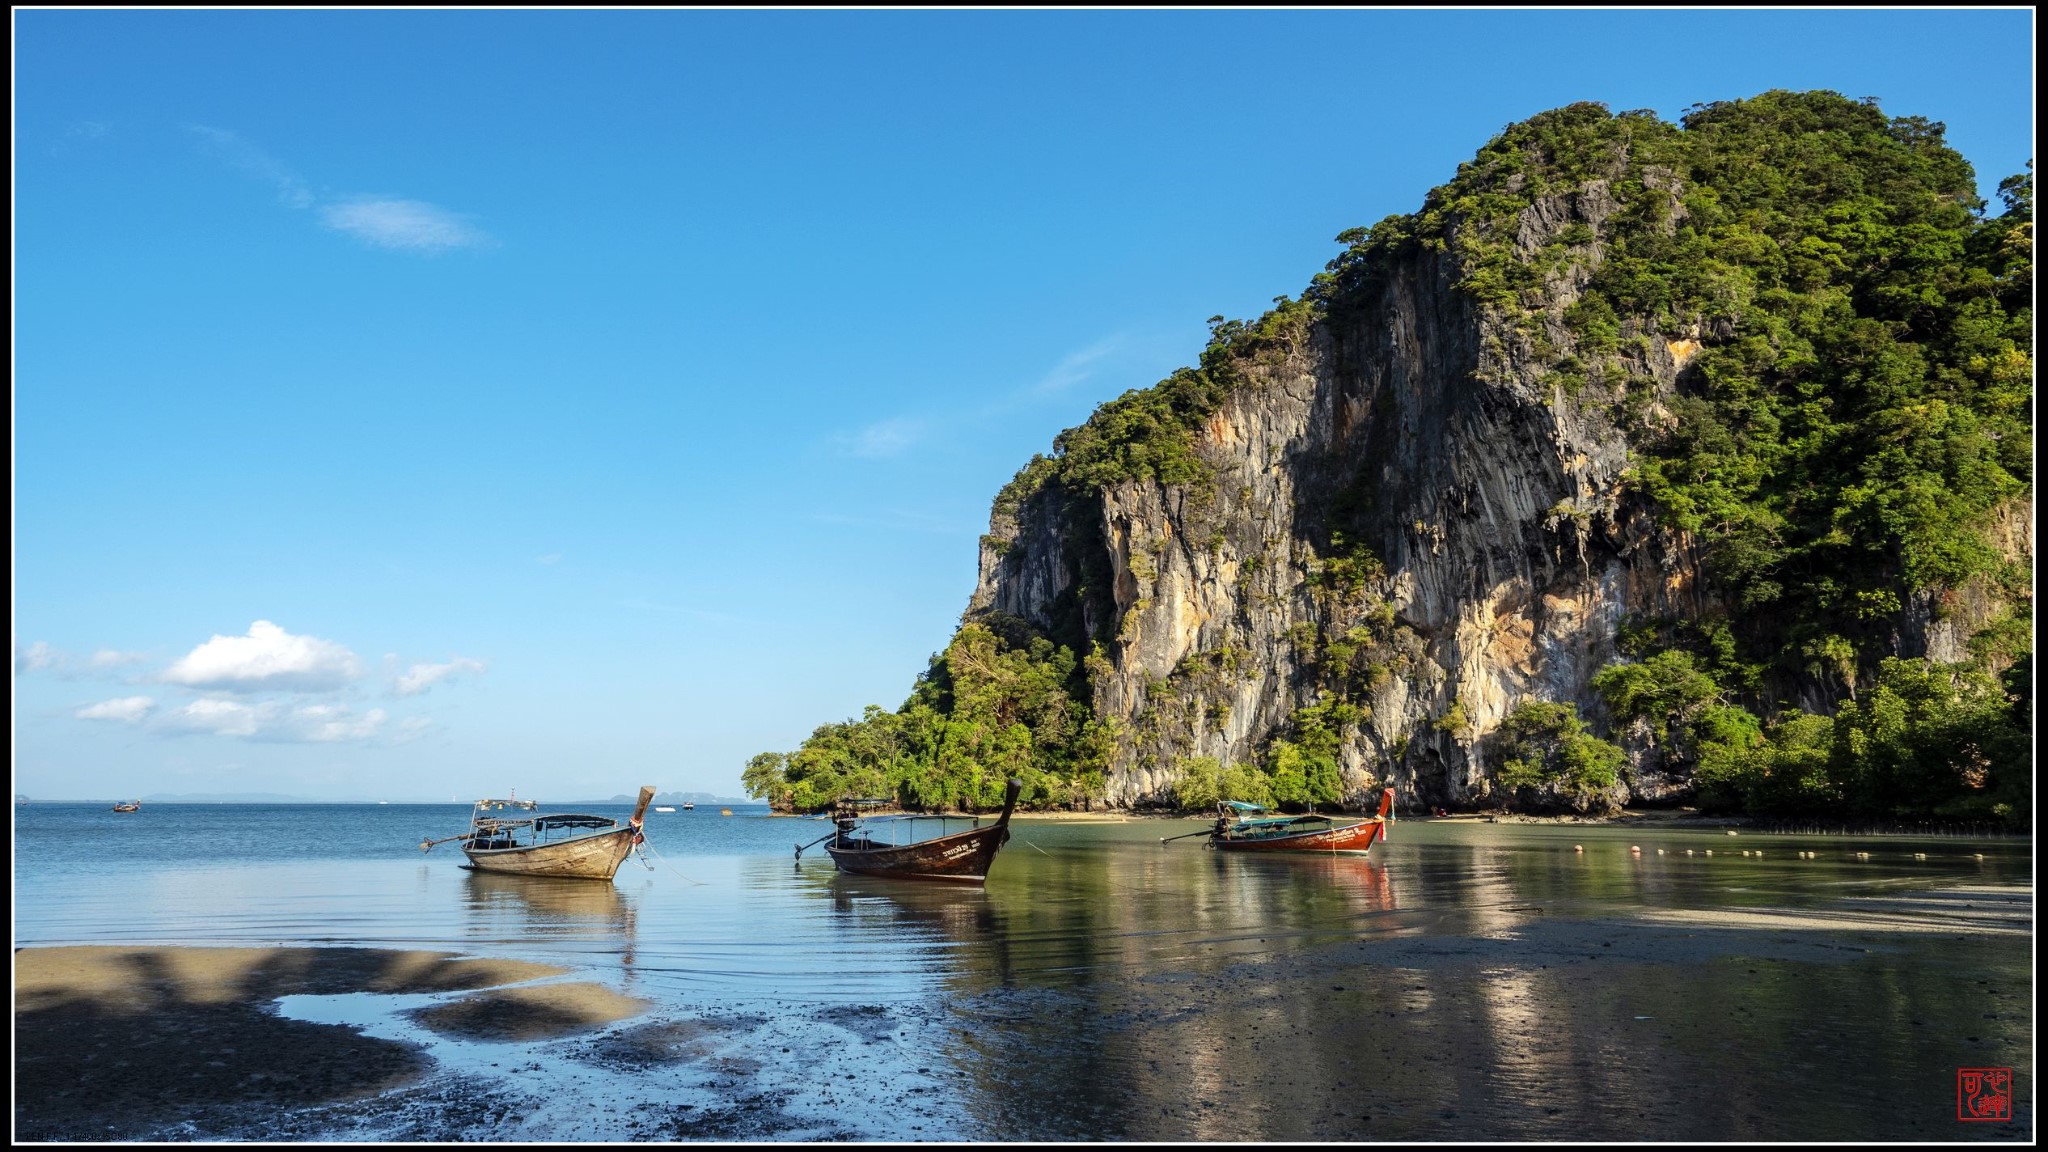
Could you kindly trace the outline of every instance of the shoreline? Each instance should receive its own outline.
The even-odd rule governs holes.
[[[1586,1012],[1572,1035],[1603,1045],[1645,1044],[1643,1023],[1682,1024],[1691,986],[1703,982],[1733,996],[1775,972],[1850,971],[1919,941],[1947,950],[1950,939],[2017,949],[2032,935],[2032,883],[1961,883],[1845,896],[1813,906],[1659,906],[1580,917],[1541,900],[1513,908],[1513,931],[1475,933],[1444,925],[1215,959],[1198,967],[1207,994],[1191,1009],[1192,974],[1178,969],[1112,981],[1078,1001],[1048,989],[991,984],[937,1018],[882,997],[809,1005],[793,1032],[751,1006],[726,1007],[715,996],[623,995],[580,966],[378,946],[34,945],[16,950],[16,1140],[24,1142],[509,1142],[848,1141],[897,1144],[960,1134],[975,1140],[1047,1135],[1013,1114],[988,1131],[959,1128],[959,1087],[942,1071],[893,1087],[879,1112],[815,1088],[872,1073],[877,1045],[909,1044],[898,1071],[942,1069],[954,1024],[1042,1020],[1053,1035],[1000,1027],[983,1030],[988,1066],[1021,1076],[1104,1035],[1119,1035],[1172,1062],[1217,1043],[1207,1022],[1221,1015],[1255,1091],[1286,1094],[1315,1068],[1277,1048],[1257,1057],[1245,1037],[1286,1018],[1283,1006],[1325,997],[1401,1027],[1435,1003],[1474,1010],[1500,996],[1503,971],[1566,996],[1622,984],[1630,990],[1621,1010]],[[1372,1104],[1373,1135],[1404,1141],[1492,1134],[1485,1113],[1460,1122],[1419,1089],[1433,1060],[1483,1066],[1491,1034],[1411,1025],[1403,1034],[1424,1053],[1420,1072],[1400,1044],[1353,1055],[1388,1089]],[[1109,1138],[1159,1142],[1244,1138],[1358,1141],[1365,1135],[1347,1116],[1307,1109],[1320,1122],[1284,1132],[1213,1132],[1215,1116],[1165,1090],[1161,1119],[1134,1119]],[[278,1004],[285,997],[365,994],[400,998],[349,1023],[318,1023]],[[1564,1060],[1577,1049],[1551,1035],[1535,1010],[1500,1025],[1515,1042]],[[1667,1108],[1646,1129],[1708,1140],[1745,1133]],[[417,1040],[378,1038],[363,1025],[385,1011],[417,1028]],[[552,1115],[542,1104],[564,1072],[579,1097]],[[2018,1044],[2018,1018],[1980,1034]],[[1565,1137],[1584,1116],[1568,1116],[1543,1131]],[[613,1116],[579,1128],[569,1116]],[[1102,995],[1118,1022],[1104,1028]]]
[[[1795,835],[1930,838],[1959,836],[2032,842],[2032,832],[1989,831],[1969,826],[1932,826],[1924,828],[1861,826],[1844,821],[1778,821],[1746,815],[1710,815],[1688,808],[1626,808],[1614,815],[1536,814],[1503,811],[1457,812],[1441,815],[1395,813],[1393,824],[1487,824],[1582,827],[1655,827],[1673,830],[1730,830],[1761,835]],[[1077,812],[1045,810],[1012,812],[1011,821],[1088,824],[1207,821],[1214,818],[1213,811],[1167,812],[1152,810]],[[997,813],[918,813],[882,812],[882,816],[912,815],[966,819],[993,819]],[[770,811],[770,816],[823,821],[826,815]],[[1327,813],[1337,820],[1371,818],[1370,812]]]
[[[140,1140],[182,1127],[204,1133],[259,1131],[278,1113],[368,1100],[427,1079],[435,1073],[434,1061],[415,1045],[371,1037],[351,1025],[308,1022],[278,1014],[272,1006],[286,995],[440,994],[451,998],[414,1012],[414,1021],[430,1031],[466,1040],[523,1038],[597,1029],[638,1013],[643,1004],[597,984],[549,982],[574,975],[570,968],[505,958],[371,947],[131,945],[61,945],[18,948],[15,953],[15,1137],[29,1141]]]

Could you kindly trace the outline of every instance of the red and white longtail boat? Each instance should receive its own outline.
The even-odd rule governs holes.
[[[1377,815],[1342,825],[1327,816],[1313,814],[1295,817],[1264,815],[1266,808],[1229,800],[1219,804],[1220,814],[1209,836],[1209,847],[1227,851],[1303,851],[1365,854],[1375,842],[1384,839],[1391,816],[1395,790],[1384,788]]]

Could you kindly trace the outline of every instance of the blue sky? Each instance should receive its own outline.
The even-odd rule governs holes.
[[[657,787],[737,794],[741,764],[873,703],[896,707],[965,607],[990,498],[1023,462],[1101,402],[1194,360],[1212,314],[1251,318],[1323,267],[1339,231],[1408,210],[1507,123],[1580,99],[1677,118],[1689,105],[1779,89],[1830,89],[1943,122],[1989,194],[2032,156],[2032,11],[955,11],[15,11],[13,702],[15,791],[44,799],[244,790],[396,801],[504,792],[569,800]]]

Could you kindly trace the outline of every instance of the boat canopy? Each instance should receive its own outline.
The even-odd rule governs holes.
[[[1236,801],[1222,801],[1221,806],[1240,812],[1263,812],[1268,810],[1264,807],[1254,804]]]
[[[578,828],[605,829],[617,826],[618,821],[608,817],[580,814],[548,815],[534,819],[531,824],[536,831],[551,829]]]

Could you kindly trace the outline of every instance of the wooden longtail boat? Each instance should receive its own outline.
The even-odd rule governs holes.
[[[112,806],[111,811],[119,813],[130,813],[139,811],[141,805],[138,800],[128,802],[119,802]]]
[[[513,799],[479,799],[473,811],[470,830],[454,836],[420,842],[423,853],[439,843],[459,841],[471,868],[481,871],[525,876],[611,880],[628,855],[643,841],[642,826],[655,789],[651,786],[641,788],[633,815],[623,823],[613,818],[580,814],[555,814],[516,818],[497,816],[498,811],[537,812],[538,802]]]
[[[1225,851],[1306,851],[1363,853],[1384,837],[1394,801],[1393,788],[1386,788],[1383,793],[1378,815],[1353,823],[1338,826],[1327,816],[1273,817],[1256,815],[1266,810],[1255,805],[1224,801],[1208,846]]]
[[[875,816],[872,811],[888,801],[842,800],[833,813],[835,831],[819,840],[840,871],[884,877],[982,885],[998,849],[1009,839],[1008,823],[1022,785],[1019,779],[1008,780],[1002,811],[993,824],[982,828],[977,817],[921,815]],[[920,823],[938,822],[939,835],[897,842],[896,835],[914,836]],[[947,820],[974,819],[976,828],[948,834],[944,831]],[[811,845],[797,846],[797,858]]]

